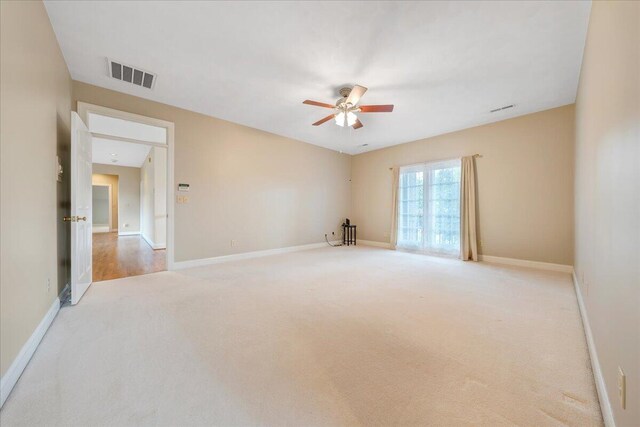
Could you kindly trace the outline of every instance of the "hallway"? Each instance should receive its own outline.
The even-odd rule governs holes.
[[[154,250],[144,241],[140,235],[120,236],[114,232],[93,234],[93,281],[95,282],[145,274],[157,272],[166,270],[166,250]]]

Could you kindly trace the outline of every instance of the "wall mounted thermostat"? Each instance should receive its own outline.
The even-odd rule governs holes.
[[[190,187],[189,184],[179,183],[178,186],[178,191],[181,192],[188,192]]]

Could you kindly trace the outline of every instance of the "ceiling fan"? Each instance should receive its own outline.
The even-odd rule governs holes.
[[[362,123],[358,118],[356,113],[392,112],[395,105],[366,105],[358,106],[358,102],[367,90],[366,87],[356,85],[352,88],[346,87],[338,90],[342,98],[338,99],[335,105],[309,100],[302,101],[304,104],[333,109],[335,112],[314,123],[313,126],[318,126],[332,119],[335,119],[336,124],[342,127],[346,126],[350,126],[356,129],[363,127]]]

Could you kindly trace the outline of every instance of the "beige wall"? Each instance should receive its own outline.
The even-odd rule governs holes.
[[[154,164],[152,161],[152,152],[150,152],[144,162],[141,168],[141,234],[146,241],[153,246],[155,222],[153,220],[154,217],[153,210],[154,205],[153,200],[153,175]]]
[[[157,247],[166,248],[167,236],[167,169],[168,165],[167,150],[159,147],[154,147],[152,151],[154,157],[152,161],[154,164],[154,192],[153,196],[154,210],[154,232],[155,236],[154,241]]]
[[[608,394],[617,427],[640,426],[640,68],[640,2],[593,2],[576,105],[576,213],[575,266]],[[622,367],[627,376],[627,410],[621,410],[617,389],[617,366]]]
[[[388,242],[391,224],[391,167],[433,160],[454,158],[479,153],[484,157],[476,159],[477,169],[480,253],[488,255],[571,265],[573,258],[573,133],[574,108],[570,105],[495,123],[357,155],[352,158],[352,213],[354,222],[358,225],[358,236],[364,240]]]
[[[340,232],[340,225],[349,212],[350,188],[350,156],[290,139],[185,110],[74,81],[74,101],[81,101],[174,122],[175,126],[175,183],[190,183],[189,204],[175,204],[175,261],[190,260],[244,252],[322,242],[325,233]],[[235,240],[237,246],[231,247],[231,240]]]
[[[155,249],[166,249],[166,149],[158,147],[153,147],[150,151],[141,168],[141,234],[146,241]]]
[[[102,173],[96,173],[95,166],[97,165],[93,165],[94,167],[92,178],[92,185],[109,185],[111,188],[111,220],[109,225],[112,229],[111,232],[118,228],[119,220],[118,214],[119,186],[119,178],[117,175]]]
[[[118,177],[118,196],[117,200],[118,204],[118,232],[140,232],[140,168],[100,164],[93,164],[93,173],[114,175]]]
[[[0,263],[0,369],[3,376],[18,353],[40,322],[68,280],[68,225],[61,218],[69,212],[69,163],[65,160],[68,156],[71,97],[71,80],[42,2],[13,2],[1,1],[0,6],[0,153],[1,170]],[[56,154],[65,159],[63,166],[65,170],[62,183],[56,182]]]
[[[167,175],[168,161],[167,150],[159,147],[154,147],[152,151],[155,157],[152,161],[154,161],[154,205],[155,237],[154,242],[159,246],[166,248],[167,240],[167,217],[168,213],[167,204]]]
[[[153,147],[146,159],[141,169],[142,189],[142,214],[141,218],[142,222],[141,227],[143,237],[151,244],[154,249],[162,249],[166,248],[167,224],[167,149],[160,147]]]

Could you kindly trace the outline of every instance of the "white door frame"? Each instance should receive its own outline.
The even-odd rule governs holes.
[[[114,231],[113,228],[113,219],[112,215],[113,207],[113,202],[112,185],[110,184],[106,184],[100,183],[96,184],[92,183],[92,187],[96,186],[107,187],[108,189],[108,203],[109,231],[110,232]],[[92,226],[95,227],[95,223],[94,225],[92,221]],[[116,231],[118,227],[119,226],[116,226]]]
[[[126,138],[116,137],[108,135],[92,134],[93,136],[114,139],[122,141],[167,148],[167,243],[166,247],[167,253],[167,270],[173,270],[175,261],[174,234],[174,212],[175,208],[174,203],[175,198],[174,177],[174,123],[172,122],[122,111],[88,103],[82,102],[78,102],[77,111],[82,120],[88,123],[88,114],[93,113],[101,115],[145,124],[165,128],[167,129],[167,144],[156,143]]]

